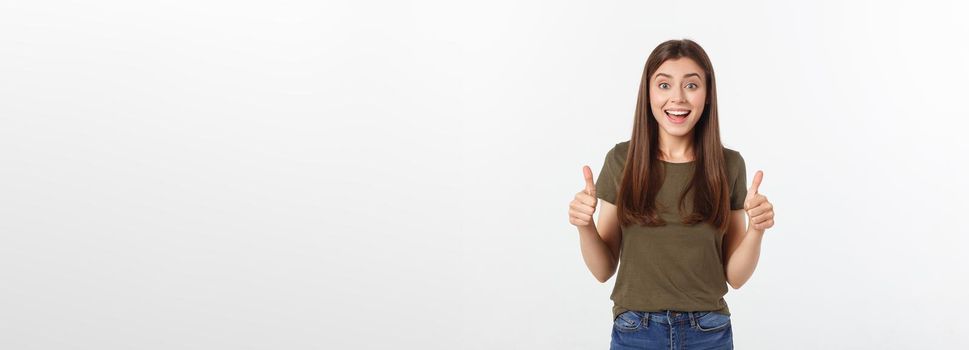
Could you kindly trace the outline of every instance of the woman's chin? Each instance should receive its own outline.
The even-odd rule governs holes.
[[[692,124],[688,123],[683,124],[670,126],[663,126],[663,131],[670,136],[679,137],[688,136],[692,131]]]

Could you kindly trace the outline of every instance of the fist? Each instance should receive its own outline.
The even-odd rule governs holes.
[[[596,192],[591,168],[584,166],[583,169],[585,180],[585,188],[576,194],[570,205],[569,211],[570,223],[578,227],[595,225],[592,217],[597,204]]]
[[[752,185],[748,191],[744,203],[744,208],[748,216],[750,225],[754,230],[763,231],[774,225],[774,215],[773,206],[764,195],[758,192],[763,176],[763,172],[758,170],[753,179]]]

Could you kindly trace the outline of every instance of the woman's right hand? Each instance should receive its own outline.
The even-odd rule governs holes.
[[[596,207],[597,203],[596,191],[591,168],[584,166],[583,169],[586,185],[584,189],[576,194],[570,205],[569,213],[570,217],[570,223],[578,227],[589,226],[594,226],[594,222],[592,217]]]

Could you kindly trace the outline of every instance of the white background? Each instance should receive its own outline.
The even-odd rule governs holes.
[[[663,40],[689,37],[707,49],[717,73],[723,143],[746,157],[748,183],[757,169],[765,172],[761,191],[775,204],[776,222],[765,238],[759,265],[750,282],[728,294],[737,349],[912,349],[969,347],[966,289],[969,283],[967,212],[966,101],[969,55],[967,9],[956,1],[891,4],[884,2],[580,2],[138,1],[4,1],[0,11],[0,349],[606,349],[611,331],[611,281],[598,284],[582,262],[576,229],[568,223],[568,202],[583,188],[582,165],[599,170],[607,150],[630,137],[636,95],[646,56]]]

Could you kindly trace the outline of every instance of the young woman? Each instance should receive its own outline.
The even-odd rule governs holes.
[[[669,40],[656,47],[647,59],[640,87],[631,139],[617,144],[608,152],[596,183],[589,167],[583,166],[586,186],[570,204],[570,222],[578,228],[583,259],[595,278],[604,284],[618,268],[617,280],[610,298],[614,301],[611,349],[733,349],[729,309],[724,299],[728,285],[737,290],[750,278],[757,264],[764,231],[774,225],[773,206],[758,189],[763,176],[761,170],[755,174],[750,189],[746,188],[746,166],[739,152],[724,147],[720,140],[714,71],[706,52],[692,40]],[[598,200],[603,199],[597,225],[592,219]]]

